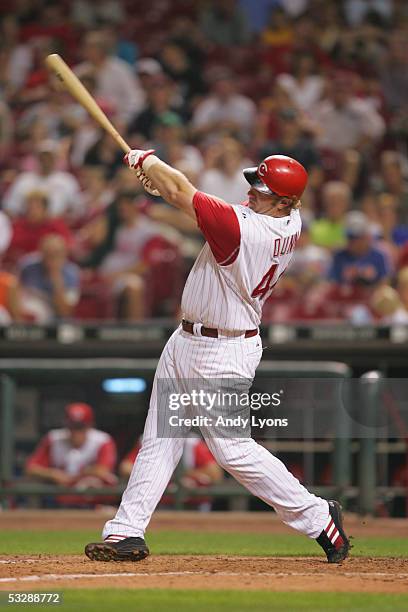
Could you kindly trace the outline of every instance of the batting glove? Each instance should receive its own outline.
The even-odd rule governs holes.
[[[124,161],[127,166],[131,169],[135,170],[138,168],[142,169],[143,162],[147,157],[156,151],[152,149],[145,151],[146,150],[133,149],[128,152],[124,157]]]

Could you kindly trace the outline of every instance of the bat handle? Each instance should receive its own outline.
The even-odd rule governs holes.
[[[124,153],[128,153],[131,149],[131,148],[125,140],[121,137],[119,133],[115,131],[112,135],[119,146],[123,151]]]

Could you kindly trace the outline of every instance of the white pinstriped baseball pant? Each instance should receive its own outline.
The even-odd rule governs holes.
[[[157,367],[143,438],[143,442],[115,517],[106,523],[103,530],[103,538],[113,534],[126,537],[142,537],[154,511],[163,494],[182,455],[185,438],[157,437],[158,379],[170,379],[177,380],[220,378],[238,378],[253,379],[262,354],[262,348],[259,336],[248,338],[211,338],[191,335],[178,328],[173,334],[164,348]],[[284,523],[312,538],[318,537],[327,523],[329,514],[327,501],[310,493],[287,469],[283,463],[251,438],[224,438],[209,436],[201,429],[207,444],[216,461],[252,493],[274,508],[278,515]]]

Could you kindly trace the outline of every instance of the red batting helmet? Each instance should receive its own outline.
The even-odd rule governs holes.
[[[248,168],[243,170],[244,175],[249,184],[259,192],[270,195],[278,195],[284,197],[291,197],[300,198],[306,186],[308,178],[306,170],[299,162],[292,158],[282,155],[273,155],[266,158],[260,163],[258,167]]]

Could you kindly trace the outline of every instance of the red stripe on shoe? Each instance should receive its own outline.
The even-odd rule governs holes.
[[[327,527],[325,531],[326,531],[327,537],[328,535],[329,539],[332,533],[335,528],[335,523],[334,525],[333,519],[332,519]]]
[[[323,531],[327,532],[327,530],[331,524],[332,520],[333,520],[330,514],[329,514],[325,527],[324,526]]]

